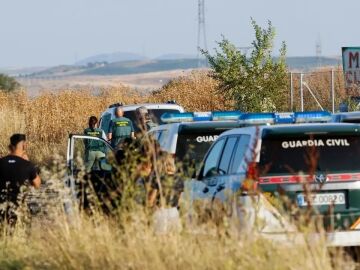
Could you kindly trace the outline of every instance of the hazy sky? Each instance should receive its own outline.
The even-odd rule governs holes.
[[[19,66],[37,66],[63,64],[69,64],[86,57],[96,54],[120,51],[144,54],[148,57],[155,57],[163,54],[174,53],[196,54],[197,28],[197,0],[0,0],[0,67]],[[216,40],[220,40],[222,34],[239,46],[248,46],[254,37],[250,21],[251,16],[260,24],[266,27],[266,21],[271,20],[277,31],[276,41],[277,47],[283,39],[287,42],[289,56],[315,55],[315,44],[319,36],[321,37],[323,55],[340,55],[341,46],[360,46],[359,24],[357,15],[360,8],[360,0],[296,0],[206,0],[206,23],[209,49],[214,48]]]

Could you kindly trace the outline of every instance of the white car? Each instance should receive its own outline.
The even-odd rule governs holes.
[[[134,126],[135,132],[139,132],[139,127],[136,125],[137,119],[135,112],[138,107],[144,107],[148,109],[149,113],[152,118],[153,122],[159,124],[164,124],[161,120],[161,116],[165,113],[180,113],[184,112],[184,108],[177,104],[173,101],[169,101],[168,103],[150,103],[127,105],[123,105],[118,103],[110,105],[108,109],[102,113],[99,124],[100,128],[104,130],[107,134],[109,131],[110,121],[115,118],[115,112],[116,108],[120,106],[124,112],[124,117],[129,118],[133,122]]]

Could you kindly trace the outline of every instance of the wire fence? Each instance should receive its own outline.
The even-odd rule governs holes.
[[[342,69],[326,69],[310,72],[289,72],[289,109],[292,110],[302,111],[311,110],[326,110],[334,112],[338,111],[339,105],[347,100],[350,95],[349,91],[345,91],[344,77]]]

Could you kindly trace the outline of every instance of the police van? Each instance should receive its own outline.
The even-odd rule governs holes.
[[[101,114],[99,125],[101,129],[102,129],[107,133],[109,132],[110,124],[112,119],[116,118],[115,111],[117,107],[121,107],[124,112],[124,117],[129,118],[133,122],[135,131],[137,133],[140,129],[136,124],[137,120],[136,111],[139,107],[146,107],[151,117],[153,122],[159,124],[163,124],[161,117],[164,113],[180,113],[184,112],[184,108],[179,105],[174,101],[169,101],[166,103],[149,103],[128,105],[124,105],[120,103],[113,104],[109,106],[107,110]]]
[[[240,126],[237,120],[241,113],[238,111],[219,111],[217,112],[197,112],[175,113],[167,113],[162,116],[161,119],[164,124],[151,129],[149,132],[159,144],[161,149],[173,155],[177,163],[180,162],[195,169],[197,168],[209,148],[222,132],[235,128]]]
[[[226,202],[228,198],[237,194],[241,194],[241,198],[249,197],[249,187],[246,179],[253,178],[261,194],[276,200],[284,196],[302,211],[308,209],[310,203],[315,209],[315,214],[322,217],[326,229],[352,231],[357,233],[355,238],[347,234],[344,239],[343,235],[335,234],[334,245],[343,245],[344,241],[350,245],[360,245],[360,233],[356,230],[360,229],[360,126],[355,124],[331,123],[325,123],[331,120],[331,114],[327,112],[300,112],[298,113],[272,113],[244,114],[239,117],[239,123],[246,126],[222,133],[207,153],[195,179],[189,182],[187,186],[192,201],[217,201]]]
[[[332,122],[336,122],[351,123],[360,123],[360,111],[355,111],[353,112],[341,112],[333,114],[332,118]]]

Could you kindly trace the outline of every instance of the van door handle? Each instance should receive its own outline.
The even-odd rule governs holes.
[[[217,186],[216,190],[218,191],[216,192],[219,192],[223,190],[224,188],[225,190],[225,184],[220,184],[222,185]]]

